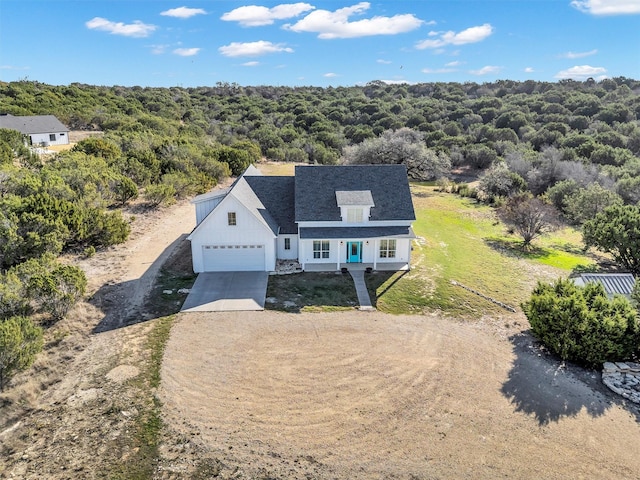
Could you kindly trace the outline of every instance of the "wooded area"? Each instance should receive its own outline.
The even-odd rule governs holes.
[[[439,180],[446,183],[456,179],[481,178],[477,191],[457,183],[453,191],[500,205],[505,197],[526,192],[553,205],[567,222],[580,225],[610,207],[636,205],[640,198],[640,81],[620,77],[598,81],[525,82],[390,84],[374,81],[363,86],[329,88],[307,87],[242,86],[230,84],[193,88],[154,88],[82,85],[53,86],[31,81],[0,83],[0,114],[25,115],[54,115],[72,130],[102,133],[81,141],[70,150],[44,160],[27,149],[18,133],[0,129],[0,319],[21,318],[13,323],[30,332],[22,317],[33,312],[46,312],[52,320],[58,319],[83,291],[86,280],[81,272],[61,268],[52,258],[67,250],[90,254],[99,248],[125,241],[131,228],[121,209],[140,195],[148,206],[155,206],[204,192],[229,175],[236,175],[261,157],[276,161],[318,164],[359,163],[404,163],[413,180]]]

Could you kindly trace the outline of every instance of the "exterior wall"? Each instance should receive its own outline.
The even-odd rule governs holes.
[[[265,249],[265,263],[267,272],[275,270],[276,248],[275,235],[263,224],[232,195],[228,195],[197,229],[190,235],[194,272],[198,273],[204,271],[203,252],[202,246],[208,245],[263,244]],[[236,212],[236,226],[229,226],[227,217],[228,212]]]
[[[299,245],[298,261],[302,264],[304,270],[304,264],[308,263],[319,264],[325,263],[329,264],[334,263],[332,264],[338,263],[340,247],[340,240],[329,240],[330,244],[329,253],[329,258],[323,258],[317,259],[313,258],[313,240],[304,240],[300,240]]]
[[[68,132],[53,132],[49,133],[29,134],[30,138],[31,144],[35,146],[37,145],[44,144],[45,146],[54,145],[64,145],[69,144]],[[55,140],[50,140],[50,134],[55,136]]]
[[[410,263],[411,251],[411,239],[405,238],[396,238],[396,256],[393,258],[380,258],[379,253],[379,247],[381,239],[376,239],[375,246],[374,254],[375,258],[375,263],[396,263],[400,262],[405,263]]]
[[[298,259],[298,244],[299,240],[297,235],[279,235],[276,241],[277,243],[277,259],[282,259],[291,260]],[[290,250],[285,250],[285,238],[290,238]]]

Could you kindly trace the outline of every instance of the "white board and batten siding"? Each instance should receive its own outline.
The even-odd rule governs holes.
[[[194,272],[198,273],[206,271],[270,271],[275,269],[276,247],[276,239],[274,234],[265,224],[260,221],[240,202],[234,196],[227,196],[221,204],[211,212],[206,222],[201,223],[191,235],[193,262]],[[228,212],[234,212],[236,216],[236,225],[232,226],[228,225]]]

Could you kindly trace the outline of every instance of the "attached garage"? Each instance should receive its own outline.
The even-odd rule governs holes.
[[[265,271],[265,250],[264,245],[247,244],[249,245],[206,245],[202,247],[203,251],[203,257],[204,271]]]

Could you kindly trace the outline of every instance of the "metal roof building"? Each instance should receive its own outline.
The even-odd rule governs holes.
[[[584,286],[590,282],[596,282],[602,284],[608,296],[612,296],[616,294],[630,296],[633,290],[635,283],[635,279],[633,275],[629,273],[606,274],[602,273],[583,273],[572,279],[577,286]]]

